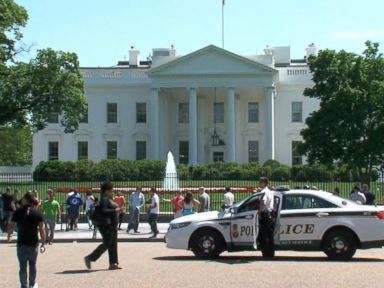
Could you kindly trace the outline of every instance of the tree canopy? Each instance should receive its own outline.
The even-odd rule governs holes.
[[[384,162],[384,57],[379,51],[379,44],[367,41],[365,51],[360,55],[344,51],[336,52],[332,50],[323,50],[316,56],[309,58],[309,67],[313,75],[314,86],[303,91],[305,96],[316,98],[320,100],[320,108],[312,113],[306,120],[307,127],[301,131],[304,141],[299,150],[307,156],[310,163],[318,162],[327,165],[337,162],[343,163],[356,170],[363,179],[367,180],[375,166],[381,166]]]
[[[9,166],[30,165],[32,162],[32,133],[29,129],[25,128],[12,128],[4,127],[0,129],[0,166]]]
[[[28,18],[27,11],[12,0],[0,0],[0,126],[15,127],[30,127],[37,130],[45,128],[48,117],[53,113],[59,113],[61,117],[61,123],[65,128],[65,132],[72,132],[77,129],[79,123],[86,111],[87,107],[83,81],[80,72],[78,59],[76,53],[58,51],[48,48],[37,51],[37,56],[28,63],[17,61],[17,55],[25,52],[20,41],[22,37],[21,28],[26,25]]]

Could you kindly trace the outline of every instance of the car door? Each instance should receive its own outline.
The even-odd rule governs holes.
[[[304,247],[299,247],[299,245],[308,245],[308,247],[320,245],[320,238],[323,231],[329,222],[329,216],[336,206],[336,205],[314,195],[306,194],[286,194],[283,198],[282,209],[280,215],[280,238],[279,245],[296,246],[299,248],[304,249]]]
[[[231,239],[233,247],[239,249],[246,249],[254,247],[255,238],[258,232],[256,229],[256,235],[254,235],[255,230],[255,226],[258,227],[257,218],[255,218],[255,214],[259,207],[260,202],[264,195],[264,193],[258,194],[248,200],[238,207],[236,213],[233,213],[231,219]],[[280,220],[279,217],[279,210],[281,206],[281,200],[279,195],[275,195],[274,199],[275,199],[276,220],[275,241],[279,241],[279,229],[278,229]]]
[[[250,198],[239,206],[236,211],[232,214],[231,221],[231,236],[232,244],[234,248],[240,248],[252,247],[254,240],[255,212],[258,210],[260,201],[265,194],[257,194]]]

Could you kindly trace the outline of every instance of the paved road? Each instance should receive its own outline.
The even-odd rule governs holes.
[[[164,243],[131,243],[119,243],[119,250],[120,262],[124,269],[116,271],[106,271],[108,265],[107,254],[94,264],[92,270],[86,270],[83,261],[83,256],[95,248],[98,243],[62,243],[49,246],[45,254],[40,254],[38,261],[38,282],[40,288],[54,288],[71,287],[75,288],[98,287],[210,287],[308,287],[314,288],[349,287],[382,287],[382,272],[384,265],[384,249],[362,250],[357,252],[353,261],[347,262],[329,262],[323,253],[303,252],[286,252],[278,251],[276,259],[272,261],[263,261],[259,252],[224,253],[220,259],[213,261],[204,261],[195,259],[190,251],[166,249]],[[11,244],[0,244],[0,255],[1,287],[14,288],[18,287],[17,264],[15,253],[15,246]]]

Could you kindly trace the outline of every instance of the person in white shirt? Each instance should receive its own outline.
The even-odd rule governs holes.
[[[263,197],[260,202],[259,209],[259,229],[258,240],[262,252],[263,258],[273,258],[275,253],[274,240],[275,217],[274,204],[274,194],[273,190],[270,190],[268,186],[269,182],[267,177],[261,177],[259,181],[260,193],[264,193]]]
[[[160,211],[159,202],[160,204],[159,197],[156,192],[156,188],[151,188],[150,192],[151,198],[151,204],[147,204],[147,208],[149,208],[149,219],[148,221],[151,227],[151,231],[153,232],[153,236],[149,237],[152,238],[156,238],[158,233],[157,224],[157,222]]]
[[[131,194],[129,201],[130,211],[130,216],[128,225],[127,229],[127,233],[128,233],[133,229],[135,233],[139,233],[138,229],[140,221],[140,210],[142,206],[143,206],[145,202],[145,198],[141,187],[137,187],[135,191]]]
[[[352,190],[349,196],[349,200],[353,201],[359,204],[364,204],[366,203],[366,199],[365,195],[361,192],[360,193],[360,188],[358,184],[355,184],[355,185]]]
[[[226,187],[225,190],[226,191],[224,195],[224,197],[222,203],[222,209],[225,209],[233,205],[234,201],[234,195],[231,191],[231,187]]]

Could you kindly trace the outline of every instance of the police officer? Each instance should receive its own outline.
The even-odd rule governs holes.
[[[259,225],[258,242],[260,246],[262,252],[263,258],[269,259],[273,258],[275,253],[274,240],[275,217],[274,206],[274,192],[268,188],[269,179],[265,177],[261,177],[259,181],[259,186],[261,189],[261,193],[264,193],[264,195],[260,202],[259,209]]]

